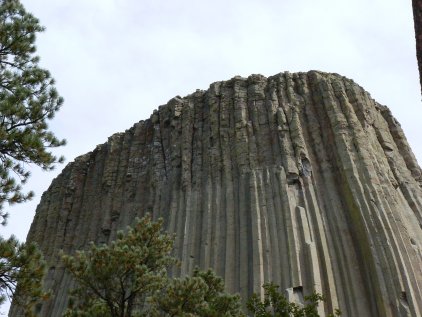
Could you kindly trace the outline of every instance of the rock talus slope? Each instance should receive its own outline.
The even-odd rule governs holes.
[[[422,185],[421,171],[400,127],[387,108],[374,101],[366,91],[351,80],[339,75],[311,71],[307,73],[282,73],[268,78],[258,75],[213,83],[207,91],[198,91],[183,98],[177,96],[153,113],[149,120],[141,121],[125,132],[113,135],[107,142],[69,164],[44,193],[27,239],[39,243],[49,263],[46,285],[53,290],[52,299],[41,307],[41,316],[60,316],[67,302],[67,292],[72,283],[60,264],[58,254],[60,248],[67,252],[85,247],[90,240],[99,243],[111,241],[117,230],[131,224],[135,218],[148,212],[165,219],[166,229],[177,234],[174,253],[183,263],[171,274],[182,275],[190,273],[196,265],[214,268],[225,280],[228,291],[240,293],[244,298],[259,290],[264,281],[273,281],[289,291],[289,296],[298,299],[314,290],[326,295],[328,300],[319,312],[324,316],[339,306],[345,316],[422,316]],[[18,316],[18,307],[12,307],[11,316]]]

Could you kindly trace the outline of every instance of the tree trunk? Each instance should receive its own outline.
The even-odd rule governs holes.
[[[421,88],[421,93],[422,91],[422,0],[412,0],[413,13],[414,19],[415,34],[416,44],[416,52],[418,64],[419,71],[419,75]]]

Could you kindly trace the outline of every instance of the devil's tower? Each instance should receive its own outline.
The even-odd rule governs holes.
[[[273,281],[299,298],[315,289],[329,298],[321,313],[327,313],[340,306],[344,316],[422,316],[422,206],[421,171],[398,123],[387,108],[374,101],[367,92],[351,80],[338,75],[312,71],[307,73],[283,73],[267,78],[257,75],[212,84],[207,91],[198,91],[184,98],[176,97],[153,113],[148,120],[141,121],[125,132],[113,135],[107,142],[69,164],[44,193],[27,240],[38,242],[47,259],[49,269],[45,284],[54,291],[51,300],[42,306],[41,316],[60,316],[67,302],[67,292],[71,282],[58,261],[59,249],[69,252],[85,247],[89,241],[106,242],[112,240],[117,230],[131,224],[134,218],[149,212],[156,217],[164,217],[167,230],[177,233],[174,254],[181,259],[183,265],[172,274],[187,274],[197,265],[203,268],[212,267],[224,278],[229,291],[238,292],[245,298],[267,281]]]

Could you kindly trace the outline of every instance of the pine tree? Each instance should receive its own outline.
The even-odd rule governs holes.
[[[166,269],[178,261],[170,255],[173,245],[173,237],[162,230],[162,219],[154,223],[148,215],[135,222],[134,228],[128,228],[127,233],[118,232],[117,239],[109,244],[97,246],[92,243],[87,251],[77,251],[74,256],[62,254],[63,266],[76,282],[76,287],[72,290],[68,308],[64,315],[66,317],[131,317],[137,316],[162,317],[244,317],[242,310],[242,302],[239,296],[225,292],[223,279],[219,277],[211,270],[203,271],[196,268],[192,275],[179,278],[169,278]],[[274,283],[263,284],[264,298],[256,293],[247,300],[247,307],[252,316],[259,317],[319,317],[318,305],[325,300],[322,295],[315,292],[305,297],[304,305],[289,302]],[[326,317],[341,316],[341,311],[337,309]]]
[[[119,232],[116,240],[107,245],[96,246],[92,243],[88,250],[76,252],[75,256],[63,255],[62,259],[67,270],[76,281],[77,287],[71,291],[71,298],[69,302],[69,307],[65,314],[66,317],[99,316],[114,317],[151,316],[202,316],[207,317],[228,316],[243,316],[240,310],[240,300],[238,296],[229,295],[224,292],[224,284],[221,278],[216,277],[212,271],[203,272],[196,269],[193,276],[180,279],[172,279],[168,277],[166,268],[177,262],[170,254],[173,246],[173,237],[162,231],[162,219],[154,223],[148,215],[136,222],[133,228],[129,228],[126,234]]]
[[[39,57],[34,55],[36,49],[35,45],[36,33],[44,31],[44,27],[39,24],[39,20],[25,10],[21,3],[17,0],[0,0],[0,221],[5,222],[7,213],[3,211],[4,203],[20,203],[32,198],[33,192],[23,193],[21,185],[25,183],[31,174],[27,169],[27,164],[35,164],[46,170],[50,170],[54,167],[54,163],[63,161],[63,157],[58,158],[51,153],[49,149],[66,144],[64,140],[60,140],[48,129],[47,120],[52,119],[63,103],[63,99],[59,96],[54,86],[54,81],[48,71],[39,67]]]
[[[42,255],[34,244],[27,244],[19,243],[13,236],[6,240],[0,237],[0,304],[7,300],[14,300],[16,305],[20,306],[25,313],[25,316],[32,316],[32,309],[40,299],[46,299],[49,294],[43,291],[42,283],[42,279],[44,275],[45,265]]]
[[[264,291],[264,297],[263,299],[257,294],[252,295],[247,302],[247,307],[254,317],[319,317],[318,308],[319,303],[324,301],[324,296],[316,292],[314,292],[310,295],[304,297],[305,301],[305,305],[300,305],[293,302],[289,302],[285,296],[280,292],[279,288],[280,287],[273,283],[267,283],[263,285]],[[341,311],[337,308],[334,314],[329,314],[327,317],[341,316]]]
[[[38,66],[39,58],[34,55],[36,49],[35,45],[36,33],[44,31],[37,18],[27,12],[18,0],[0,0],[0,223],[5,226],[7,214],[4,210],[4,204],[20,203],[32,198],[33,192],[23,193],[22,188],[30,175],[27,166],[31,164],[37,165],[46,170],[51,170],[56,162],[63,162],[63,157],[57,158],[49,150],[65,144],[65,140],[59,140],[48,128],[47,121],[53,118],[55,113],[63,103],[63,99],[58,95],[49,72]],[[37,301],[46,297],[46,293],[42,289],[42,281],[45,266],[40,252],[34,244],[21,244],[13,237],[6,240],[0,237],[0,304],[7,299],[13,299],[16,305],[22,308],[26,316],[31,316],[33,307]]]
[[[233,295],[229,294],[224,291],[224,282],[222,278],[215,275],[212,270],[202,271],[196,268],[191,276],[170,279],[166,286],[157,292],[153,298],[155,302],[154,309],[150,314],[153,317],[182,316],[219,317],[233,317],[244,316],[241,309],[241,301],[239,295]]]
[[[173,239],[171,235],[161,232],[162,221],[154,222],[147,216],[136,222],[133,228],[129,228],[126,234],[122,231],[118,232],[117,239],[108,245],[99,245],[91,244],[87,251],[79,251],[73,256],[63,255],[63,260],[65,267],[71,274],[79,286],[71,292],[75,301],[70,303],[70,308],[65,316],[134,316],[135,311],[138,315],[145,310],[143,306],[146,297],[150,296],[165,283],[167,276],[166,267],[176,262],[170,255],[173,244]]]

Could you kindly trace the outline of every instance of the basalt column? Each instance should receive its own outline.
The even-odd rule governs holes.
[[[338,75],[312,71],[307,73],[282,73],[268,78],[258,75],[213,83],[208,90],[196,92],[183,98],[175,97],[152,114],[148,120],[141,121],[125,132],[113,135],[107,142],[69,164],[44,193],[27,239],[39,244],[48,262],[47,287],[52,289],[52,298],[41,307],[41,316],[59,316],[67,304],[67,293],[72,283],[59,261],[59,249],[68,253],[86,247],[89,242],[106,243],[114,238],[117,230],[133,223],[134,218],[149,212],[156,218],[164,217],[166,229],[176,234],[174,255],[181,259],[181,266],[172,271],[172,275],[187,275],[197,266],[205,268],[211,267],[224,278],[228,291],[240,293],[243,299],[260,290],[263,282],[272,281],[288,291],[290,298],[298,300],[315,290],[325,295],[328,301],[319,308],[322,316],[340,307],[344,316],[422,316],[422,206],[421,171],[398,123],[387,108],[374,101],[366,91],[351,80]],[[10,316],[18,316],[18,307],[13,307]]]

